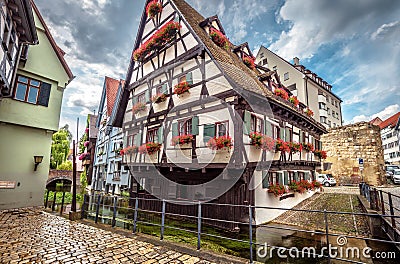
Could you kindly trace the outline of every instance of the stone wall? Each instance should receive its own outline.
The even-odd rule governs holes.
[[[374,186],[385,184],[386,180],[384,170],[384,158],[379,127],[366,122],[362,122],[354,124],[331,129],[328,134],[323,135],[321,138],[323,145],[323,150],[327,151],[327,157],[326,162],[332,163],[331,169],[325,173],[331,173],[340,182],[344,184],[349,183],[356,183],[362,180]],[[364,169],[360,172],[358,161],[359,157],[364,159]]]

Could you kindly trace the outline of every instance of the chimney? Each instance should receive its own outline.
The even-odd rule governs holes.
[[[300,65],[299,60],[299,58],[298,57],[294,57],[293,59],[295,67],[296,65]]]

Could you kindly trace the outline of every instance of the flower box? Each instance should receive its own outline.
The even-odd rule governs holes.
[[[163,93],[159,93],[159,94],[154,95],[151,100],[152,100],[152,102],[157,104],[160,103],[165,102],[167,98],[167,95]]]
[[[307,107],[306,109],[305,107],[304,113],[308,115],[310,117],[311,117],[315,114],[314,113],[311,109]]]
[[[132,107],[132,110],[133,114],[136,114],[142,111],[146,110],[146,104],[145,104],[141,102],[140,102],[136,104]]]
[[[222,136],[218,137],[215,137],[210,139],[207,143],[207,147],[213,150],[228,149],[232,148],[233,144],[232,143],[232,138],[229,136]]]
[[[230,45],[229,41],[225,35],[221,32],[218,30],[214,28],[210,28],[210,32],[209,34],[214,43],[220,47],[221,47],[227,50],[230,50]]]
[[[120,151],[120,155],[126,155],[136,153],[138,152],[138,147],[136,146],[129,146],[121,150]]]
[[[293,105],[297,107],[299,105],[299,101],[297,97],[295,96],[290,96],[290,98],[288,100],[289,102],[293,104]]]
[[[171,145],[173,146],[187,144],[191,143],[194,139],[193,135],[189,134],[187,135],[176,136],[172,138]]]
[[[268,193],[272,193],[277,197],[282,195],[286,193],[287,191],[285,186],[277,184],[278,185],[270,185],[268,189]]]
[[[148,55],[154,51],[159,49],[172,40],[173,40],[176,34],[181,27],[179,22],[170,21],[161,28],[156,32],[144,43],[137,49],[133,53],[133,59],[136,61],[141,61]]]
[[[161,147],[162,144],[151,142],[149,142],[145,144],[141,146],[140,146],[138,150],[140,154],[146,154],[151,155],[159,151],[160,151]]]
[[[314,155],[320,159],[326,159],[327,157],[327,152],[322,150],[314,150]]]
[[[303,151],[302,150],[302,145],[300,143],[294,142],[287,142],[287,144],[291,153],[295,153]]]
[[[250,144],[254,146],[259,149],[270,151],[274,151],[275,149],[275,141],[274,139],[263,134],[258,132],[251,132],[249,136],[251,140]]]
[[[243,62],[245,65],[251,69],[255,69],[255,58],[253,57],[247,56],[243,56]]]
[[[146,8],[146,12],[148,16],[149,17],[154,18],[157,14],[161,13],[161,12],[163,8],[162,4],[156,0],[154,0],[149,3]]]
[[[174,94],[181,95],[185,93],[191,93],[189,92],[190,86],[188,83],[189,82],[184,81],[182,82],[178,83],[180,84],[175,85],[174,90]]]
[[[289,149],[288,143],[279,138],[276,140],[275,151],[287,152],[288,154],[290,151],[290,147]]]
[[[314,147],[313,144],[309,143],[302,143],[302,148],[305,152],[309,153],[314,151]]]
[[[274,93],[275,95],[280,97],[285,100],[288,100],[289,99],[289,95],[288,94],[285,90],[280,88],[276,88],[274,91]]]

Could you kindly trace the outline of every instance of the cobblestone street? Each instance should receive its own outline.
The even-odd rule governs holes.
[[[77,222],[72,222],[61,217],[57,216],[37,210],[23,210],[4,211],[0,212],[0,263],[122,263],[196,263],[200,264],[212,263],[217,261],[208,261],[195,256],[181,253],[136,239],[82,224]]]

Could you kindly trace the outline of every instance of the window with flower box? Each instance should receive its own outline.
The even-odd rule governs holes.
[[[156,89],[156,93],[159,94],[164,94],[168,95],[169,91],[168,90],[168,86],[165,82],[165,84],[163,84],[157,87]]]
[[[183,75],[178,78],[178,82],[181,83],[186,81],[189,85],[193,84],[193,73],[191,72],[189,72]]]
[[[14,99],[25,102],[44,106],[48,106],[51,88],[51,84],[39,81],[25,76],[19,75],[16,81],[16,87],[14,93]]]
[[[147,138],[146,142],[151,142],[158,143],[158,128],[152,128],[154,129],[149,129],[147,132]]]
[[[198,135],[199,131],[199,120],[198,116],[193,116],[195,117],[179,120],[179,121],[172,124],[172,135],[173,137],[178,136],[188,135],[189,134],[194,135]]]
[[[224,136],[228,136],[229,132],[229,123],[228,121],[224,121],[222,122],[218,122],[215,124],[216,128],[216,136],[219,137]]]

